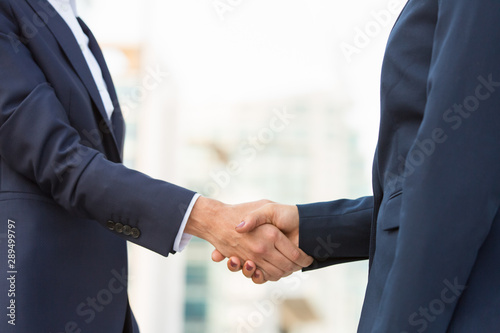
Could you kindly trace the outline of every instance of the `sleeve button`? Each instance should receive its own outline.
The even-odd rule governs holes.
[[[129,225],[125,225],[123,228],[123,234],[127,236],[130,236],[132,231],[132,229]]]
[[[107,221],[106,225],[108,229],[113,231],[115,228],[115,222],[110,220],[108,221]]]
[[[135,239],[139,238],[141,234],[139,229],[135,228],[132,228],[131,231],[131,236]]]
[[[119,223],[116,223],[115,226],[115,231],[118,233],[123,233],[123,228],[124,228],[123,224]]]

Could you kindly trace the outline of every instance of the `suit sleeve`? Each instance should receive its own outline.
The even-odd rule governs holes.
[[[111,220],[135,227],[142,233],[138,238],[122,235],[126,239],[166,256],[173,251],[173,244],[185,212],[195,193],[165,182],[159,181],[115,163],[108,161],[103,154],[84,145],[78,133],[71,125],[65,112],[54,91],[33,59],[25,43],[36,36],[22,36],[22,30],[11,12],[8,1],[1,0],[0,5],[0,157],[14,170],[37,184],[39,188],[72,214],[97,221],[104,226]]]
[[[370,234],[373,211],[373,197],[364,197],[356,200],[341,200],[303,205],[298,205],[300,221],[299,246],[302,250],[315,259],[312,265],[304,270],[308,270],[322,268],[330,265],[359,260],[368,259],[369,254]]]
[[[412,315],[441,298],[444,290],[452,284],[459,291],[465,287],[479,251],[488,234],[500,206],[500,49],[499,0],[439,0],[432,58],[427,85],[428,95],[423,119],[416,140],[407,157],[406,163],[413,163],[415,170],[404,179],[400,226],[397,241],[395,259],[387,279],[373,332],[414,332],[416,328],[425,329],[412,321]],[[442,312],[427,322],[432,332],[446,332],[458,301],[448,302]],[[445,140],[423,151],[419,142],[429,142],[436,128],[444,132]]]

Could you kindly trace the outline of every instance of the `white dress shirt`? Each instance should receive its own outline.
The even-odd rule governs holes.
[[[110,118],[114,110],[114,107],[105,82],[102,73],[101,69],[95,57],[89,48],[89,40],[83,31],[77,19],[78,15],[76,5],[76,0],[48,0],[48,1],[65,21],[73,33],[77,42],[81,49],[98,89],[108,117]],[[185,227],[193,207],[200,195],[196,194],[191,201],[186,212],[175,240],[173,250],[176,251],[182,251],[187,245],[192,237],[192,236],[184,232]]]

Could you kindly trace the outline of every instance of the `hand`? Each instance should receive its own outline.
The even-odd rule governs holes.
[[[241,221],[244,216],[250,212],[271,202],[269,201],[260,201],[238,205],[226,205],[216,200],[200,197],[193,208],[185,230],[188,233],[206,240],[215,246],[221,256],[226,257],[231,256],[238,263],[248,260],[247,267],[259,267],[261,276],[265,275],[266,280],[275,281],[311,264],[312,259],[299,249],[277,228],[270,224],[254,230],[247,230],[250,226],[243,228],[244,232],[234,232],[236,221]],[[298,243],[298,231],[297,233],[297,245]]]
[[[265,227],[264,224],[273,224],[283,232],[298,249],[299,237],[299,220],[298,207],[291,205],[285,205],[273,203],[269,203],[252,212],[244,218],[243,222],[235,229],[240,233],[245,233],[252,232],[259,227]],[[261,284],[268,280],[266,272],[262,272],[252,260],[245,262],[244,267],[242,267],[240,259],[236,257],[231,257],[228,261],[228,269],[235,272],[243,268],[243,274],[249,278],[251,277],[254,283]],[[222,261],[225,257],[219,251],[215,250],[212,255],[212,259],[217,262]],[[306,267],[312,263],[312,258],[308,257],[310,259]]]

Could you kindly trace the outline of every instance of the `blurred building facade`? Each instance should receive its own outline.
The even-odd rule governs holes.
[[[326,200],[343,196],[354,196],[365,189],[367,181],[362,169],[363,161],[357,147],[356,133],[347,125],[345,119],[350,107],[350,102],[329,92],[302,96],[294,96],[279,100],[248,103],[237,106],[207,106],[205,110],[211,117],[200,119],[195,110],[183,112],[183,122],[194,127],[185,144],[178,162],[186,172],[184,184],[206,195],[214,196],[225,202],[235,203],[265,197],[276,201],[293,204],[310,202],[312,197],[322,198]],[[186,320],[192,315],[192,302],[204,309],[204,325],[186,322],[186,333],[207,332],[270,332],[279,332],[280,327],[284,326],[281,320],[288,301],[294,300],[312,310],[314,320],[302,322],[288,328],[287,332],[351,332],[355,330],[366,280],[366,262],[315,272],[295,275],[279,283],[272,283],[262,286],[254,286],[239,275],[228,274],[224,265],[215,265],[205,260],[210,257],[211,246],[203,241],[186,249],[187,267]],[[194,287],[190,287],[191,274],[197,272],[199,276]],[[204,280],[204,289],[197,289],[200,280]],[[204,161],[194,165],[191,161]]]

